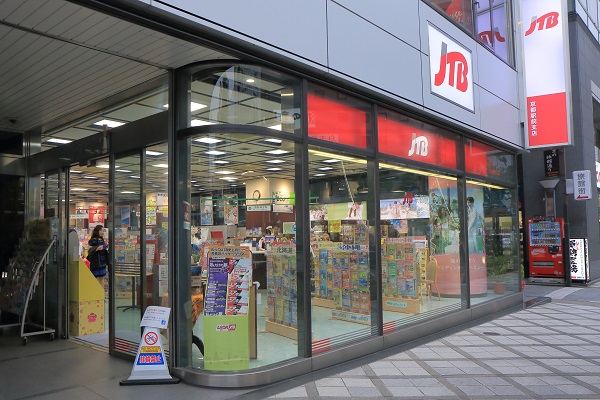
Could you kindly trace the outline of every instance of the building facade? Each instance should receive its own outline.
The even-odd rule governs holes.
[[[390,347],[522,303],[518,156],[524,149],[518,26],[520,5],[511,1],[382,1],[377,7],[356,1],[261,2],[261,7],[235,2],[72,1],[52,0],[43,4],[3,2],[1,29],[7,49],[16,55],[3,64],[2,129],[23,140],[25,152],[2,156],[3,172],[24,195],[13,207],[27,221],[46,219],[58,244],[49,275],[50,320],[63,336],[101,342],[113,355],[131,357],[138,350],[142,312],[150,305],[171,307],[170,328],[163,333],[172,373],[191,383],[219,387],[252,386],[284,379]],[[73,288],[92,287],[96,281],[82,278],[88,237],[95,225],[105,225],[111,250],[105,297],[84,300],[73,295]]]

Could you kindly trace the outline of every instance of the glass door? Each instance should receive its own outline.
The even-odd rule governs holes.
[[[144,298],[143,294],[145,273],[142,267],[145,263],[145,238],[146,234],[140,207],[144,180],[141,167],[143,160],[139,151],[133,154],[119,155],[115,157],[113,168],[113,193],[112,202],[114,209],[109,225],[111,229],[111,248],[112,266],[110,274],[113,283],[111,292],[112,300],[111,327],[112,335],[111,351],[120,352],[135,355],[140,341],[140,323]]]

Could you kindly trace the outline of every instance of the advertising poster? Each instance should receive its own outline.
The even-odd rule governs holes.
[[[125,206],[121,207],[121,226],[124,227],[129,227],[130,223],[130,207],[128,206]]]
[[[326,220],[365,220],[366,218],[367,202],[349,202],[345,203],[328,204],[327,209]]]
[[[382,220],[414,219],[423,218],[430,218],[429,196],[415,195],[410,194],[401,199],[392,199],[380,201],[380,211]]]
[[[207,289],[205,299],[204,321],[204,335],[205,349],[204,358],[205,368],[216,370],[232,370],[245,369],[249,367],[250,352],[249,348],[248,313],[250,301],[250,287],[252,280],[252,264],[251,253],[248,248],[239,246],[208,246],[207,255]]]
[[[238,206],[236,205],[232,205],[226,204],[224,207],[225,217],[225,221],[224,221],[226,225],[237,225],[238,223]]]
[[[89,209],[89,224],[92,225],[103,225],[104,223],[105,206],[90,206]]]
[[[213,202],[212,198],[201,198],[200,202],[201,216],[201,225],[213,225]]]

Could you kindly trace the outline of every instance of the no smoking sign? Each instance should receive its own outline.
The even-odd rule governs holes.
[[[152,346],[158,342],[158,335],[154,332],[147,332],[144,336],[144,342],[147,344]]]

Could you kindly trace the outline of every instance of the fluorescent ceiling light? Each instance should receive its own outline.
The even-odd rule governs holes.
[[[71,173],[81,174],[83,171],[75,170],[70,170]]]
[[[278,150],[273,150],[265,152],[266,154],[270,154],[277,155],[286,154],[290,152],[288,151],[283,150],[279,149],[276,149]]]
[[[223,170],[221,171],[215,171],[215,174],[219,174],[226,175],[234,174],[236,172],[232,171]]]
[[[254,79],[250,78],[245,80],[247,81],[245,82],[250,83],[254,83],[255,81]]]
[[[108,182],[106,181],[102,181],[104,182],[98,182],[101,184],[108,184]]]
[[[169,172],[165,172],[162,174],[167,175],[169,174]]]
[[[316,177],[319,177],[327,175],[323,173],[322,173],[318,173],[313,175]]]
[[[267,128],[281,131],[282,130],[282,126],[281,124],[277,124],[277,125],[270,126]]]
[[[386,168],[390,169],[404,172],[408,172],[420,175],[441,178],[448,180],[456,181],[457,177],[445,175],[433,173],[428,171],[420,170],[399,166],[392,165],[383,163],[380,163],[380,168]]]
[[[193,180],[189,181],[192,183],[196,183],[198,181]]]
[[[292,92],[283,92],[279,95],[285,97],[292,96],[295,94]]]
[[[135,194],[135,192],[133,191],[122,191],[121,194]]]
[[[216,160],[212,161],[212,163],[217,164],[221,164],[221,165],[225,164],[229,164],[231,162],[220,160]]]
[[[467,184],[471,184],[475,185],[482,186],[495,189],[499,189],[504,190],[508,188],[506,188],[501,186],[490,184],[472,180],[466,180]]]
[[[242,173],[240,174],[243,175],[254,172],[253,170],[248,170],[250,171],[246,171]]]
[[[48,142],[51,143],[64,144],[72,142],[72,140],[69,140],[57,138],[51,138],[45,141],[48,143]]]
[[[285,161],[284,160],[276,159],[274,160],[269,160],[265,162],[273,164],[278,164],[285,163]]]
[[[282,141],[283,140],[272,138],[268,139],[266,139],[263,141],[277,144],[280,144]]]
[[[351,162],[363,164],[367,164],[367,160],[361,159],[345,156],[337,154],[325,152],[317,150],[313,150],[309,149],[309,154],[328,158],[329,159],[338,159],[338,160]]]
[[[98,165],[95,167],[99,168],[108,169],[110,168],[109,164],[100,164],[102,165]],[[119,168],[118,164],[117,166],[116,164],[115,168]]]
[[[129,173],[133,171],[122,169],[116,169],[116,173],[117,172]]]
[[[327,159],[329,160],[324,160],[321,162],[328,163],[334,163],[341,162],[341,160],[337,159]]]
[[[324,171],[331,170],[334,168],[330,167],[321,167],[317,169]]]
[[[101,126],[105,125],[110,128],[113,128],[121,126],[125,124],[126,123],[111,120],[105,119],[103,120],[101,120],[94,123],[92,124],[95,125]]]
[[[212,151],[206,151],[205,154],[212,155],[221,155],[226,154],[226,152],[214,150],[210,150]]]
[[[222,177],[224,178],[220,178],[218,179],[229,181],[233,181],[238,180],[238,178],[232,177]]]
[[[146,150],[146,155],[154,156],[158,156],[163,154],[165,153],[159,152],[154,151]]]
[[[97,177],[91,176],[85,176],[82,178],[87,179],[98,179]]]
[[[204,137],[202,138],[196,139],[193,141],[209,144],[215,144],[223,141],[224,140],[208,137]]]
[[[192,121],[191,119],[190,125],[193,127],[209,125],[216,124],[213,122],[197,119],[193,119]]]
[[[190,104],[190,108],[191,112],[193,112],[207,107],[208,106],[200,103],[195,102],[191,102]]]
[[[140,179],[140,176],[130,176],[130,178],[139,179]]]
[[[265,170],[270,171],[280,171],[284,169],[275,167],[273,168],[268,168]]]
[[[163,168],[168,168],[168,164],[158,164],[154,165],[154,167]]]
[[[87,189],[86,188],[82,188],[74,187],[76,188],[72,188],[69,190],[74,191],[87,191]]]

